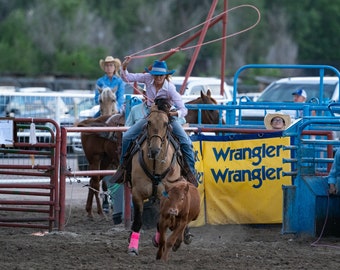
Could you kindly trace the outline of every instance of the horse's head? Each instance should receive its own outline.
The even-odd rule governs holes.
[[[147,130],[148,152],[149,158],[153,159],[157,158],[160,153],[162,148],[166,145],[167,140],[167,136],[169,124],[169,120],[168,113],[158,109],[158,105],[153,105],[151,109],[147,119],[148,120],[146,128]]]
[[[209,110],[203,109],[201,115],[201,123],[204,124],[218,124],[219,122],[219,111],[217,110]],[[187,102],[187,104],[209,104],[214,105],[219,103],[211,96],[211,92],[212,91],[208,90],[206,95],[202,90],[199,97],[191,101]],[[187,123],[198,124],[198,110],[194,109],[195,110],[189,110],[187,115],[186,118]]]
[[[209,88],[207,91],[207,94],[204,94],[202,90],[201,93],[201,99],[203,104],[218,104],[216,100],[211,96],[211,92]]]
[[[105,115],[110,115],[115,114],[117,113],[116,100],[116,94],[115,94],[118,88],[117,86],[112,89],[108,87],[103,88],[99,88],[98,90],[100,94],[99,100],[100,106],[100,111],[102,116]]]

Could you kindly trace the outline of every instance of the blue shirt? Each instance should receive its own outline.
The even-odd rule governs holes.
[[[99,94],[98,88],[103,88],[108,87],[112,89],[117,86],[118,86],[118,88],[116,92],[117,106],[118,111],[121,111],[121,109],[124,103],[124,98],[125,82],[119,76],[115,75],[111,78],[109,78],[105,73],[105,75],[97,80],[96,84],[95,99],[95,103],[99,105],[99,100],[100,92]]]

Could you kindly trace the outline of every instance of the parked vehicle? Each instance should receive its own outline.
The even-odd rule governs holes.
[[[10,92],[0,97],[6,97],[6,104],[3,104],[4,108],[2,115],[4,117],[36,118],[47,118],[55,120],[60,126],[73,126],[79,119],[79,112],[84,109],[87,109],[86,104],[89,103],[92,108],[94,101],[93,94],[83,94],[79,93],[77,94],[56,92],[40,93],[32,93]],[[19,142],[28,142],[30,133],[28,129],[22,129],[17,135]],[[50,138],[49,132],[41,131],[36,132],[38,142],[49,142]],[[72,142],[74,138],[80,137],[79,133],[68,133],[68,148],[71,149]],[[65,104],[64,99],[70,99],[74,101],[73,107],[71,109]]]
[[[47,118],[54,118],[57,116],[61,116],[67,113],[68,109],[66,105],[61,97],[49,96],[23,95],[11,96],[6,106],[6,115],[13,117],[24,117]],[[60,99],[57,102],[56,99]]]
[[[255,107],[261,104],[276,103],[294,104],[292,93],[300,89],[304,89],[307,94],[307,98],[306,103],[327,104],[333,101],[339,101],[339,77],[323,77],[323,81],[322,88],[320,88],[320,77],[291,77],[277,80],[268,85],[259,96],[254,103]],[[257,121],[257,123],[263,123],[263,120],[266,113],[272,112],[275,110],[265,109],[255,109],[243,109],[241,112],[241,121]],[[293,119],[297,117],[297,111],[290,110],[286,112],[289,113]],[[244,104],[250,104],[247,100]],[[240,103],[242,105],[242,99]]]
[[[136,92],[135,88],[134,83],[127,83],[126,82],[125,87],[124,93],[127,94],[131,94],[131,95],[135,93]],[[137,83],[137,86],[139,90],[141,90],[145,89],[145,84],[143,83]]]
[[[22,88],[14,86],[0,86],[0,94],[1,92],[0,101],[0,117],[2,117],[6,116],[6,108],[11,98],[7,95],[10,93],[14,93],[18,92],[23,93],[40,93],[51,92],[52,90],[48,88],[42,87],[24,87]]]
[[[94,97],[94,92],[93,90],[73,89],[64,89],[59,92],[62,93],[63,93],[62,99],[68,107],[69,110],[74,110],[74,112],[78,109],[75,107],[78,107],[80,102],[82,102],[84,98],[84,93],[86,96],[90,96]],[[75,118],[78,114],[74,114]]]
[[[299,89],[304,89],[307,94],[307,102],[313,99],[317,99],[318,103],[329,103],[329,101],[339,101],[339,81],[338,77],[323,77],[323,92],[320,91],[320,77],[292,77],[290,78],[284,78],[279,80],[272,83],[267,87],[264,90],[260,95],[257,100],[257,102],[293,102],[292,93]]]
[[[73,122],[79,122],[87,118],[92,117],[96,114],[95,113],[99,110],[99,105],[96,105],[93,97],[88,97],[84,99],[83,99],[72,108],[70,110],[68,113],[70,116],[74,116],[75,117],[75,121]]]
[[[209,88],[212,94],[215,99],[221,103],[225,103],[232,100],[233,91],[233,87],[228,85],[224,81],[224,90],[222,95],[221,92],[221,80],[217,78],[211,77],[189,77],[186,84],[184,93],[183,94],[183,99],[186,101],[184,102],[195,99],[200,93],[202,90],[205,94]],[[175,84],[177,92],[180,92],[182,86],[184,81],[185,77],[179,76],[173,76],[171,81]]]
[[[237,97],[238,100],[246,98],[252,101],[257,101],[257,100],[261,93],[259,92],[248,92],[246,93],[238,94]]]
[[[18,89],[18,92],[25,93],[43,93],[52,92],[52,89],[45,87],[22,87]]]

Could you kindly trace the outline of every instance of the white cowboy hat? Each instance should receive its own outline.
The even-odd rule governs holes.
[[[264,117],[264,122],[266,129],[273,129],[272,125],[271,127],[271,122],[273,118],[278,117],[279,117],[283,119],[285,124],[285,128],[286,128],[291,125],[291,119],[290,115],[286,114],[285,114],[282,112],[278,111],[274,113],[270,113],[266,114],[265,119]]]
[[[106,60],[101,59],[99,60],[99,64],[102,70],[104,70],[105,63],[113,62],[115,64],[116,70],[120,70],[119,69],[121,65],[121,61],[117,58],[115,58],[111,56],[108,56],[104,59]]]

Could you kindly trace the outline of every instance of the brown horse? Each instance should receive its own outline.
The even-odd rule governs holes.
[[[201,124],[218,124],[219,122],[219,111],[217,110],[208,110],[204,109],[201,113]],[[218,102],[211,96],[211,92],[209,89],[205,95],[201,90],[201,96],[184,104],[218,104]],[[187,116],[185,118],[187,123],[192,124],[198,124],[198,114],[199,114],[198,110],[194,109],[190,110],[189,108]],[[225,123],[223,118],[222,120],[222,124]]]
[[[168,113],[160,109],[161,105],[155,105],[151,107],[150,113],[147,118],[147,123],[145,129],[142,133],[141,137],[137,140],[132,148],[132,163],[130,184],[131,184],[132,201],[134,209],[134,216],[132,225],[128,253],[132,255],[138,255],[139,238],[142,225],[142,217],[144,201],[147,199],[156,199],[160,197],[164,188],[163,181],[166,177],[168,184],[180,178],[181,174],[181,166],[178,160],[179,154],[179,149],[178,144],[173,138],[171,134],[171,130]],[[128,177],[123,180],[126,181]]]
[[[89,170],[103,170],[112,169],[118,167],[120,159],[122,132],[106,132],[102,133],[92,132],[81,133],[81,141],[84,152],[89,164]],[[114,92],[109,88],[99,89],[100,93],[100,110],[102,114],[107,114],[96,118],[87,119],[77,124],[78,127],[108,127],[124,126],[125,116],[121,114],[116,114],[116,100]],[[93,197],[95,197],[97,205],[97,210],[98,214],[103,215],[103,209],[101,204],[99,195],[100,187],[100,182],[103,177],[101,174],[90,178],[88,194],[86,205],[86,210],[88,214],[88,217],[93,218],[92,207],[93,201]],[[105,195],[103,205],[108,205],[107,186],[103,180],[102,185],[102,189]]]

